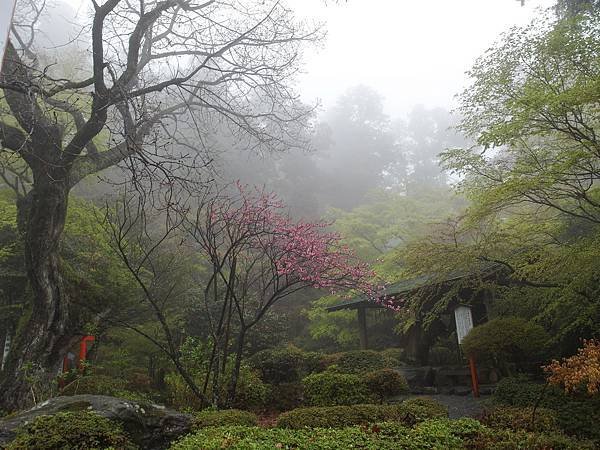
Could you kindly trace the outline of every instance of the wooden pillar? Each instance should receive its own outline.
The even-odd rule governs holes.
[[[360,304],[357,309],[357,315],[359,331],[360,347],[361,350],[366,350],[368,347],[367,331],[366,312],[366,308]]]

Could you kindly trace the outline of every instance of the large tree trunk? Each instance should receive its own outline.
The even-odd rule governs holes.
[[[23,372],[24,365],[35,371],[40,386],[51,387],[50,381],[57,374],[63,354],[73,343],[69,321],[69,300],[64,289],[60,269],[59,244],[64,228],[68,203],[68,189],[65,177],[60,181],[52,180],[50,176],[36,178],[34,189],[18,203],[18,217],[19,227],[24,237],[25,264],[32,293],[31,304],[25,313],[14,340],[3,375],[3,379],[0,388],[0,402],[3,408],[10,410],[26,406],[34,400],[35,390],[31,385],[31,379],[27,380]]]

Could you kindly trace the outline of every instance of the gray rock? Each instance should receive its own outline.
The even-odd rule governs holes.
[[[0,421],[0,447],[14,438],[16,429],[20,426],[29,422],[40,415],[50,415],[60,412],[93,411],[102,416],[120,423],[131,439],[144,450],[159,450],[167,448],[170,442],[180,436],[190,432],[192,416],[169,410],[163,406],[141,402],[137,402],[101,395],[73,395],[53,398],[37,405],[29,410]]]

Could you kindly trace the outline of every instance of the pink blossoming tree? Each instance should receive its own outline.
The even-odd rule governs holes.
[[[218,314],[210,320],[213,348],[204,388],[206,392],[209,376],[213,381],[213,403],[223,403],[218,398],[219,377],[225,376],[225,365],[232,342],[231,332],[233,323],[236,329],[234,366],[228,382],[227,403],[235,397],[246,336],[249,330],[259,322],[273,305],[297,291],[309,287],[336,292],[348,292],[377,300],[379,291],[373,282],[374,274],[367,264],[358,260],[350,249],[342,243],[339,235],[327,231],[328,223],[295,221],[285,213],[285,205],[273,194],[258,189],[245,187],[238,184],[233,194],[206,195],[193,221],[188,222],[188,230],[212,268],[204,293],[204,302],[219,302]]]

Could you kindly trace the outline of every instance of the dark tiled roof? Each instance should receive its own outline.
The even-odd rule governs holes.
[[[458,280],[474,274],[472,271],[456,270],[442,276],[435,274],[429,274],[407,279],[401,280],[391,284],[386,287],[381,297],[391,296],[396,296],[414,291],[424,287],[437,285]],[[383,306],[368,300],[361,296],[343,302],[337,305],[331,306],[325,309],[330,312],[346,309],[356,309],[360,306],[364,306],[370,308],[383,308]],[[496,271],[502,267],[496,263],[485,263],[480,266],[478,273],[486,275]]]

